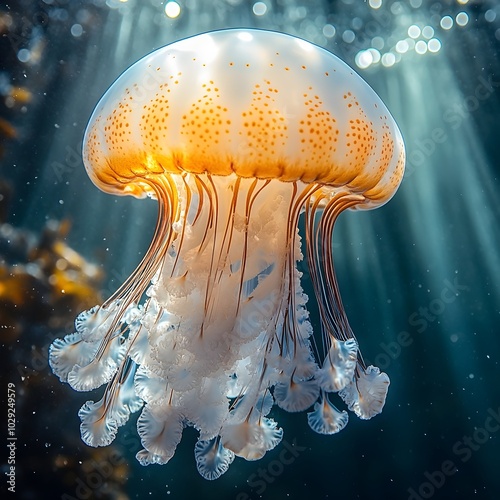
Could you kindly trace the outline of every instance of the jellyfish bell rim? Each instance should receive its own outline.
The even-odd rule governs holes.
[[[156,198],[155,179],[156,174],[173,176],[185,172],[196,174],[229,175],[235,173],[237,177],[244,177],[264,179],[276,179],[272,174],[243,174],[232,169],[233,160],[231,158],[231,169],[220,172],[213,172],[209,169],[199,171],[186,169],[184,165],[178,168],[177,163],[182,163],[182,151],[177,152],[172,145],[172,168],[164,170],[162,164],[143,152],[130,161],[146,165],[147,175],[123,175],[123,169],[119,174],[114,171],[108,158],[104,158],[112,174],[107,171],[96,169],[89,155],[89,137],[100,113],[106,106],[109,98],[117,104],[123,96],[112,96],[119,82],[124,82],[129,74],[155,56],[168,55],[169,51],[191,40],[195,40],[205,36],[225,36],[233,34],[244,35],[276,36],[295,42],[304,49],[314,51],[318,58],[330,58],[338,67],[351,74],[355,82],[381,104],[393,143],[399,150],[399,171],[390,191],[380,187],[378,181],[369,189],[359,191],[365,199],[350,209],[372,209],[383,205],[394,196],[403,178],[405,158],[405,146],[399,127],[383,101],[357,71],[327,49],[300,37],[274,30],[242,27],[212,30],[179,39],[153,50],[130,65],[116,78],[99,100],[89,119],[85,130],[82,148],[83,161],[88,175],[97,187],[107,193],[119,195],[131,195],[138,198],[151,197]],[[333,195],[345,186],[347,190],[358,192],[350,187],[347,182],[326,182],[322,180],[304,180],[300,178],[276,178],[284,182],[302,181],[306,183],[316,183],[321,185],[320,191],[328,197],[328,193]],[[238,35],[239,40],[251,42],[253,37],[246,40]],[[334,163],[330,163],[331,170],[338,168]],[[285,157],[282,162],[288,162]],[[397,156],[397,151],[393,157]],[[278,157],[277,162],[281,161]]]

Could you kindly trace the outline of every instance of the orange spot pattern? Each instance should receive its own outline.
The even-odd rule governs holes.
[[[314,94],[312,87],[308,87],[308,92],[303,93],[305,113],[299,120],[299,126],[298,130],[300,143],[301,163],[300,167],[303,172],[299,177],[306,182],[311,182],[326,175],[331,175],[336,167],[332,162],[332,155],[335,151],[337,147],[339,132],[335,119],[331,116],[330,112],[323,108],[323,102],[318,95]]]
[[[212,79],[208,82],[202,84],[204,94],[189,106],[188,111],[182,116],[180,133],[184,140],[183,151],[178,153],[183,159],[183,166],[189,164],[189,171],[198,173],[209,171],[215,174],[224,172],[217,172],[221,161],[217,156],[217,152],[221,150],[221,145],[228,143],[232,124],[229,115],[227,107],[223,106],[219,89]]]
[[[278,88],[272,86],[270,80],[264,80],[263,84],[256,84],[253,89],[251,102],[248,108],[241,113],[239,133],[241,140],[238,150],[238,157],[235,162],[241,166],[242,174],[246,176],[263,176],[272,168],[275,172],[270,175],[280,176],[282,172],[283,151],[288,137],[288,131],[287,121],[283,111],[277,108],[275,97],[279,92]]]
[[[125,97],[107,118],[104,125],[104,129],[106,140],[106,144],[109,151],[115,154],[118,154],[123,151],[123,145],[131,138],[131,131],[130,124],[132,117],[131,113],[133,111],[127,101],[132,98],[130,95],[130,90],[126,89]]]
[[[133,99],[141,90],[136,84],[126,91],[118,106],[106,117],[98,117],[89,135],[87,150],[91,164],[100,166],[93,174],[104,182],[125,184],[134,177],[149,178],[153,181],[155,175],[185,171],[196,173],[210,172],[216,175],[228,175],[234,172],[243,177],[278,178],[285,181],[317,182],[335,185],[347,185],[355,192],[369,192],[375,198],[383,195],[376,190],[387,191],[388,185],[397,186],[404,166],[404,155],[400,158],[396,171],[377,188],[377,184],[385,174],[394,154],[395,146],[389,127],[387,116],[379,116],[376,125],[370,120],[352,92],[346,92],[338,106],[348,120],[340,125],[325,106],[321,96],[310,86],[302,92],[303,115],[289,114],[280,97],[280,90],[269,78],[253,85],[250,104],[237,116],[232,116],[215,80],[208,80],[201,84],[202,94],[193,101],[182,107],[183,116],[173,116],[171,108],[177,86],[188,84],[180,72],[158,85],[154,97],[139,106]],[[297,157],[287,158],[285,152],[293,140],[292,148],[301,152]],[[138,143],[132,129],[139,134],[141,147],[135,152],[132,145]],[[180,144],[169,144],[169,138],[178,134],[181,138]],[[102,159],[102,135],[108,152]],[[328,78],[329,72],[324,72],[324,78]]]

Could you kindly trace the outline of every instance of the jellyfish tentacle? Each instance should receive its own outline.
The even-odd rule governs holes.
[[[162,262],[165,253],[170,245],[171,235],[169,228],[171,211],[168,202],[165,204],[160,202],[158,219],[153,241],[146,255],[132,275],[114,295],[102,305],[102,309],[110,309],[104,323],[110,318],[110,314],[114,312],[111,322],[98,346],[92,359],[84,365],[76,364],[68,374],[68,383],[78,390],[90,390],[110,380],[100,403],[86,403],[81,411],[82,425],[82,437],[89,443],[106,443],[116,435],[116,428],[124,423],[128,417],[127,403],[120,399],[120,394],[125,397],[124,381],[119,382],[120,378],[129,371],[132,361],[128,356],[128,352],[135,341],[140,329],[130,341],[126,354],[124,336],[127,328],[123,326],[123,317],[134,301],[140,299]],[[108,422],[109,428],[107,432],[92,431],[98,421]],[[126,378],[129,391],[135,374],[135,368]],[[171,191],[172,184],[167,180],[164,184],[169,192],[168,199],[173,199]],[[113,417],[113,407],[122,408],[119,418]],[[159,200],[163,199],[162,190],[158,188],[157,193]],[[138,409],[138,402],[130,404],[132,408]]]
[[[331,344],[323,363],[322,368],[318,371],[317,378],[321,388],[327,392],[337,392],[341,390],[349,384],[353,378],[357,363],[358,344],[354,338],[349,339],[345,341],[338,340],[331,335],[328,340]]]
[[[102,399],[98,402],[88,401],[80,408],[78,415],[81,420],[80,429],[82,440],[89,446],[95,447],[108,445],[115,439],[118,428],[117,422],[107,414],[109,404],[107,400],[108,393],[105,393]]]
[[[381,411],[384,404],[389,380],[386,374],[382,373],[375,367],[366,367],[361,353],[344,311],[336,278],[333,261],[332,235],[335,222],[341,212],[362,202],[363,196],[341,191],[328,200],[325,207],[321,207],[322,200],[319,196],[306,210],[306,239],[308,259],[314,288],[318,303],[324,331],[323,347],[324,357],[322,367],[316,375],[320,387],[327,392],[338,391],[343,400],[348,404],[349,409],[353,411],[361,418],[370,418]],[[314,418],[315,425],[320,425],[319,412],[323,410],[318,405]],[[320,220],[317,224],[315,219],[318,208],[324,210]]]
[[[278,406],[290,412],[298,412],[303,411],[310,407],[318,398],[320,392],[317,380],[313,379],[295,381],[294,379],[295,369],[292,374],[284,380],[275,385],[274,392],[274,398]]]
[[[224,448],[231,450],[234,454],[250,461],[258,460],[264,456],[266,452],[274,448],[281,442],[283,435],[283,430],[277,427],[277,423],[272,419],[258,415],[255,420],[251,418],[252,414],[251,412],[246,419],[240,423],[228,423],[222,428],[221,441]]]
[[[239,177],[234,184],[232,191],[233,191],[226,217],[226,222],[223,236],[220,245],[219,254],[217,260],[217,264],[215,267],[215,275],[213,281],[214,285],[220,285],[225,269],[233,235],[234,225],[233,221],[237,206],[238,198],[240,191],[240,186],[241,180]],[[208,297],[208,298],[213,306],[213,296]],[[211,317],[211,311],[207,316]],[[252,185],[250,189],[255,188]]]
[[[141,465],[148,465],[153,463],[160,464],[165,464],[171,459],[175,452],[177,446],[181,439],[184,426],[184,417],[177,407],[172,404],[172,392],[169,400],[162,403],[150,403],[145,406],[137,422],[137,427],[141,442],[144,447],[136,456]]]
[[[259,183],[259,179],[255,179],[248,190],[245,202],[245,222],[244,220],[245,228],[243,238],[241,257],[241,266],[237,308],[236,311],[236,316],[239,313],[241,304],[241,297],[245,275],[246,266],[248,250],[248,226],[251,216],[251,212],[255,201],[259,195],[268,184],[269,180],[264,181],[255,194],[254,191]],[[235,227],[233,223],[231,227]]]
[[[78,332],[66,335],[63,339],[56,339],[51,345],[49,349],[49,363],[53,372],[58,376],[61,381],[68,382],[68,375],[76,364],[82,365],[90,362],[93,358],[97,349],[96,345],[89,342],[85,342],[82,338],[82,333]]]
[[[333,263],[333,257],[332,238],[334,225],[341,212],[360,203],[365,199],[361,196],[345,195],[336,200],[330,201],[325,208],[324,213],[320,222],[320,231],[327,236],[323,238],[324,246],[322,246],[322,258],[329,282],[329,286],[325,287],[329,303],[334,303],[336,307],[337,317],[341,323],[342,327],[341,332],[348,338],[353,335],[343,308]]]
[[[158,269],[165,253],[170,246],[172,235],[170,228],[172,217],[175,212],[175,207],[177,204],[177,191],[170,176],[166,176],[157,183],[152,183],[151,187],[158,201],[158,213],[156,225],[152,241],[146,253],[137,267],[113,295],[104,302],[103,307],[121,298],[124,309],[133,302],[138,303],[149,283]]]
[[[348,327],[341,303],[337,300],[338,296],[335,292],[336,284],[336,278],[330,255],[327,253],[332,250],[331,244],[333,225],[338,215],[338,208],[346,193],[341,192],[329,200],[324,208],[316,230],[314,243],[316,248],[317,261],[320,267],[320,271],[317,275],[319,276],[321,284],[321,290],[322,302],[326,305],[323,309],[326,316],[327,323],[333,335],[341,339],[345,339],[348,335]]]
[[[138,364],[129,360],[108,385],[100,401],[96,402],[88,401],[83,405],[79,412],[81,423],[81,432],[83,441],[90,446],[105,446],[109,444],[115,439],[118,428],[126,423],[130,414],[138,410],[142,405],[142,401],[137,397],[133,388],[133,382]]]
[[[315,411],[323,405],[312,426],[327,432],[340,431],[346,420],[341,412],[338,416],[325,402],[322,390],[340,390],[346,386],[345,380],[334,387],[325,382],[311,352],[309,338],[311,331],[296,262],[302,258],[297,232],[288,226],[281,241],[282,257],[275,266],[272,276],[280,276],[277,300],[272,301],[272,313],[262,334],[255,337],[256,359],[261,359],[262,367],[255,370],[230,407],[222,404],[223,391],[202,412],[196,401],[209,401],[189,383],[185,386],[184,377],[190,364],[175,364],[186,362],[197,350],[195,338],[182,340],[182,345],[172,339],[171,348],[178,353],[171,368],[158,370],[166,382],[158,382],[164,394],[170,390],[170,403],[176,388],[185,400],[184,413],[179,410],[167,410],[165,417],[152,418],[149,410],[143,410],[140,433],[145,449],[137,455],[141,463],[165,463],[173,453],[185,419],[200,430],[200,439],[214,439],[219,435],[222,448],[248,459],[258,459],[281,439],[282,432],[273,421],[264,417],[265,397],[273,384],[275,403],[288,411],[302,411],[316,402]],[[189,225],[204,223],[195,251],[200,252],[201,245],[208,245],[210,268],[206,277],[204,299],[206,303],[200,325],[205,325],[207,337],[201,335],[199,341],[208,342],[213,336],[209,327],[212,308],[221,306],[213,301],[218,288],[225,285],[227,278],[220,269],[232,264],[223,257],[231,254],[232,245],[239,245],[241,265],[233,270],[236,276],[236,299],[232,313],[236,318],[242,306],[243,284],[250,279],[257,279],[252,297],[263,285],[258,268],[247,274],[248,238],[251,233],[250,224],[255,224],[254,207],[261,206],[260,195],[270,180],[245,182],[245,196],[243,200],[245,227],[241,234],[233,233],[232,220],[239,204],[238,200],[243,181],[238,182],[229,203],[223,205],[218,202],[218,181],[211,179],[206,183],[197,176],[192,180],[183,177],[183,208],[180,214],[180,233],[168,236],[168,248],[176,247],[175,254],[169,261],[166,250],[157,247],[160,275],[173,279],[175,267],[186,276],[190,271],[189,256],[186,249],[192,247]],[[306,223],[309,237],[308,258],[312,264],[311,274],[316,288],[333,303],[333,308],[325,298],[319,302],[328,333],[325,340],[324,371],[347,370],[353,363],[352,356],[334,358],[332,349],[343,352],[343,345],[351,339],[357,348],[353,335],[342,328],[341,303],[335,302],[337,290],[329,288],[334,277],[333,264],[322,254],[331,248],[322,235],[331,233],[334,226],[323,223],[327,214],[338,214],[347,204],[343,193],[325,203],[325,197],[312,188],[301,188],[294,182],[288,191],[287,198],[290,223],[296,226],[301,209],[306,203]],[[144,325],[149,324],[147,331],[154,332],[165,323],[163,306],[150,306],[155,300],[153,296],[142,311],[143,318],[152,315],[152,323],[144,322],[131,333],[123,326],[120,299],[112,304],[118,311],[116,318],[106,314],[106,320],[121,328],[114,332],[108,331],[99,347],[101,359],[109,359],[105,351],[110,348],[112,340],[123,338],[127,341],[126,352],[100,403],[82,410],[82,429],[88,442],[97,420],[104,424],[92,433],[103,443],[112,438],[129,413],[113,411],[114,401],[120,401],[119,380],[135,352],[135,344],[145,337]],[[202,197],[206,196],[211,207],[210,216],[203,219],[195,213],[193,223],[187,220],[191,205],[205,203],[191,197],[191,188],[203,193],[203,184],[207,187]],[[148,397],[150,410],[161,404],[162,398],[151,399],[145,386],[138,383],[142,376],[136,371],[136,395]],[[172,438],[165,444],[159,437],[160,427],[170,421],[170,413],[174,423]],[[218,369],[206,365],[203,369],[197,368],[190,380],[205,380]],[[247,408],[247,416],[242,420],[226,417],[236,410]],[[268,365],[266,360],[276,352],[281,360],[277,365]],[[368,397],[361,391],[356,403],[349,404],[351,408],[365,407],[359,401]],[[363,376],[351,372],[345,376],[363,384]],[[227,220],[225,231],[217,231],[217,220]],[[160,368],[161,350],[151,358]],[[164,340],[155,334],[159,343],[156,348],[152,336],[149,343],[157,350]],[[316,214],[322,210],[324,219],[315,222]],[[227,350],[217,341],[221,356]],[[346,402],[354,398],[345,389]],[[188,332],[179,322],[177,331]],[[314,197],[311,209],[306,202]],[[282,370],[282,376],[276,376],[276,369]],[[322,276],[323,271],[329,279],[328,284]],[[363,414],[370,410],[363,409],[356,413]],[[140,273],[149,273],[146,267]]]
[[[77,363],[68,374],[69,384],[78,390],[89,390],[97,387],[110,380],[112,375],[117,370],[119,362],[125,362],[122,357],[114,355],[118,348],[113,348],[113,342],[123,334],[118,331],[121,327],[123,317],[134,302],[138,302],[161,264],[164,255],[170,244],[170,238],[171,234],[168,228],[170,217],[169,203],[165,204],[160,202],[156,229],[152,244],[142,261],[126,282],[102,305],[102,309],[109,310],[114,313],[110,324],[102,338],[92,360],[82,366]],[[167,179],[164,184],[170,189],[172,184]],[[157,188],[158,195],[162,191]]]
[[[291,339],[294,349],[297,349],[299,345],[310,346],[304,339],[312,335],[312,331],[310,324],[307,320],[308,314],[305,304],[307,300],[307,296],[303,293],[300,284],[300,276],[295,264],[303,258],[300,246],[300,238],[298,234],[298,219],[300,214],[304,207],[308,205],[311,198],[321,187],[309,184],[299,192],[297,182],[294,182],[294,193],[290,205],[288,218],[290,222],[288,229],[287,238],[290,242],[287,263],[289,295],[288,296],[288,308],[286,314],[286,331]],[[306,325],[302,327],[298,325],[297,316],[300,311],[302,315],[301,325]],[[297,305],[297,298],[299,296],[303,299],[298,307]],[[305,334],[298,334],[304,328],[307,330]]]
[[[206,182],[202,181],[201,176],[194,176],[194,177],[201,201],[199,207],[202,207],[204,204],[204,194],[205,192],[208,198],[209,208],[206,212],[207,212],[207,221],[204,228],[203,236],[200,243],[198,247],[198,255],[201,255],[205,248],[209,243],[209,239],[208,235],[210,229],[216,225],[216,222],[214,222],[214,214],[212,198],[212,193],[208,187]],[[201,215],[200,210],[192,224],[193,228],[198,222],[198,220]]]
[[[306,217],[307,236],[306,240],[309,265],[316,295],[318,302],[323,323],[332,334],[341,341],[353,337],[353,335],[344,312],[333,265],[333,259],[332,236],[334,223],[340,212],[360,202],[359,198],[340,191],[327,202],[319,223],[315,222],[316,213],[323,199],[319,196],[314,202]]]
[[[357,206],[360,202],[360,197],[351,195],[344,195],[340,200],[340,207],[335,203],[330,207],[326,207],[322,220],[328,220],[328,226],[325,233],[331,235],[326,240],[327,247],[323,251],[323,262],[325,263],[326,273],[330,278],[330,286],[325,288],[328,295],[328,303],[338,304],[334,309],[339,312],[338,321],[342,323],[342,328],[339,332],[338,339],[345,341],[351,338],[356,338],[350,326],[343,307],[337,280],[336,279],[333,261],[332,235],[335,222],[339,214],[348,208]],[[358,362],[363,369],[367,368],[359,348],[357,353]],[[328,208],[332,210],[332,214],[327,213]]]
[[[299,328],[297,321],[297,308],[296,303],[297,287],[300,279],[296,267],[296,263],[303,258],[300,248],[300,243],[297,245],[298,233],[298,218],[302,209],[304,204],[314,189],[313,185],[308,185],[299,193],[297,182],[293,182],[293,193],[289,208],[288,219],[290,222],[287,232],[287,243],[288,247],[287,258],[287,266],[289,290],[288,303],[286,314],[287,318],[286,325],[286,329],[293,339],[295,346],[295,342],[299,343],[303,342],[302,336],[298,334]]]
[[[198,220],[202,215],[204,213],[203,208],[204,204],[203,187],[198,176],[194,176],[195,187],[196,187],[198,197],[198,201],[196,213],[191,224],[193,226],[195,226]]]
[[[354,378],[349,385],[344,388],[339,394],[350,410],[355,412],[358,417],[362,419],[369,419],[381,412],[383,408],[390,383],[389,378],[384,372],[380,372],[378,368],[371,365],[365,369],[358,362]]]
[[[292,182],[293,189],[290,199],[287,219],[290,221],[287,230],[285,243],[286,251],[286,257],[283,272],[283,279],[281,283],[281,287],[278,295],[281,297],[280,308],[284,310],[283,327],[281,330],[281,336],[277,339],[280,345],[280,356],[284,354],[284,346],[290,342],[294,349],[293,355],[295,356],[295,349],[301,344],[305,345],[305,339],[303,334],[299,334],[300,328],[297,322],[297,312],[304,310],[303,314],[308,315],[304,307],[297,307],[296,302],[297,295],[302,293],[298,271],[296,269],[296,262],[302,259],[302,254],[300,250],[300,246],[296,244],[298,236],[297,224],[299,215],[305,202],[310,195],[310,191],[316,190],[313,186],[309,185],[299,190],[297,182]],[[309,331],[305,336],[306,337],[310,335],[313,331]],[[276,327],[276,331],[280,330]]]
[[[322,259],[323,255],[320,252],[321,244],[320,237],[322,236],[318,228],[318,224],[315,220],[318,209],[322,210],[321,205],[324,201],[325,197],[321,192],[312,203],[306,206],[306,243],[308,263],[313,285],[319,308],[322,325],[329,331],[340,336],[338,332],[338,322],[335,321],[336,312],[330,310],[335,303],[330,304],[326,298],[327,294],[326,290],[327,286],[322,274]],[[339,197],[338,192],[332,200]]]
[[[192,195],[190,190],[186,181],[186,174],[184,173],[181,177],[184,184],[184,190],[183,190],[186,194],[185,209],[186,214],[191,204],[191,199]],[[182,248],[183,243],[186,229],[187,220],[187,216],[181,217],[179,216],[182,221],[182,227],[181,231],[180,236],[177,241],[179,248]],[[176,256],[171,268],[170,274],[170,278],[173,278],[175,273],[180,253],[181,252],[176,252]]]
[[[307,414],[308,423],[312,430],[320,434],[334,434],[339,432],[347,425],[348,419],[348,415],[345,410],[339,411],[329,400],[327,394],[322,390],[319,401],[314,406],[314,410]]]
[[[217,436],[209,440],[203,440],[199,439],[196,444],[194,452],[198,471],[205,479],[212,480],[216,479],[226,472],[234,459],[235,455],[232,451],[227,449],[222,446],[220,436]]]
[[[213,213],[212,240],[214,243],[211,249],[211,257],[208,272],[208,277],[205,288],[204,299],[204,315],[206,318],[210,300],[211,292],[213,288],[214,279],[213,275],[214,271],[217,267],[215,264],[215,254],[217,249],[215,243],[217,241],[219,210],[219,197],[211,175],[207,174],[208,182],[210,186],[210,191],[213,197],[210,197],[210,209]],[[201,328],[200,335],[203,335],[203,322]]]
[[[91,360],[86,363],[79,364],[75,364],[68,374],[67,380],[70,386],[77,391],[88,391],[97,388],[111,380],[114,374],[117,370],[124,357],[124,346],[119,335],[115,335],[108,341],[97,341],[98,348]]]

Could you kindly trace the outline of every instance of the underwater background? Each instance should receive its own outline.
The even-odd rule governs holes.
[[[0,3],[0,329],[2,389],[2,490],[8,488],[9,459],[7,414],[15,391],[15,494],[18,498],[109,499],[145,498],[264,499],[340,498],[351,499],[497,499],[500,495],[500,327],[500,179],[500,3],[495,0],[371,0],[299,1],[191,0],[172,2],[152,0],[20,0]],[[98,190],[87,176],[81,158],[82,135],[96,102],[121,72],[143,55],[170,42],[208,30],[234,27],[257,27],[294,34],[326,48],[345,60],[376,90],[399,124],[408,150],[404,181],[393,199],[379,210],[342,213],[334,234],[336,271],[347,316],[368,360],[386,372],[392,380],[383,413],[366,422],[351,414],[350,423],[340,434],[324,436],[311,432],[304,413],[292,414],[272,409],[285,433],[282,443],[256,463],[238,459],[219,480],[207,482],[197,473],[192,454],[197,432],[188,427],[173,459],[165,466],[142,467],[134,458],[141,446],[135,427],[136,413],[109,448],[91,449],[80,441],[78,408],[95,394],[77,393],[59,382],[48,367],[47,350],[53,339],[71,332],[76,314],[108,297],[134,269],[149,245],[157,218],[155,201],[110,196]],[[320,331],[313,290],[305,272],[304,286],[315,331]]]

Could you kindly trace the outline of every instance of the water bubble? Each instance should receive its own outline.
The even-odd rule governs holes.
[[[167,17],[172,18],[176,18],[180,15],[181,9],[180,5],[177,2],[173,1],[168,1],[165,5],[165,13]]]
[[[394,65],[396,61],[395,55],[393,53],[389,52],[384,54],[383,55],[381,59],[382,65],[385,67],[390,67]]]
[[[415,46],[415,51],[416,53],[421,55],[426,53],[428,49],[427,43],[425,41],[421,40],[417,42]]]
[[[73,37],[80,37],[83,33],[83,27],[79,24],[73,24],[70,31]]]
[[[328,38],[331,38],[335,36],[336,30],[334,26],[330,24],[326,24],[323,28],[323,35]]]
[[[375,9],[379,9],[382,5],[382,0],[369,0],[369,4],[371,8]]]
[[[27,49],[22,48],[17,54],[17,57],[20,62],[24,63],[28,62],[31,58],[31,52]]]
[[[263,2],[256,2],[253,6],[253,13],[258,16],[260,16],[264,15],[267,11],[267,5]]]
[[[436,39],[437,38],[432,38],[428,43],[428,48],[429,52],[435,53],[439,51],[441,48],[441,44],[440,40]]]
[[[355,34],[354,32],[350,30],[345,30],[342,36],[343,41],[347,43],[352,43],[355,39]]]
[[[448,30],[452,28],[453,24],[454,23],[452,18],[449,16],[445,16],[441,19],[440,24],[440,25],[443,29]]]
[[[408,28],[408,34],[410,37],[415,39],[419,37],[421,33],[421,29],[416,25],[413,25]]]
[[[355,58],[355,62],[358,67],[362,69],[365,69],[371,65],[373,61],[373,57],[370,51],[368,50],[363,50],[365,51],[360,51],[356,54]]]
[[[456,22],[458,25],[462,27],[467,25],[469,21],[469,17],[467,13],[465,12],[461,12],[457,14],[456,18]]]
[[[495,11],[491,9],[490,9],[486,11],[485,16],[485,20],[488,22],[493,22],[496,18],[497,15]]]
[[[431,26],[427,25],[422,29],[422,36],[427,39],[431,39],[434,35],[434,30]]]

